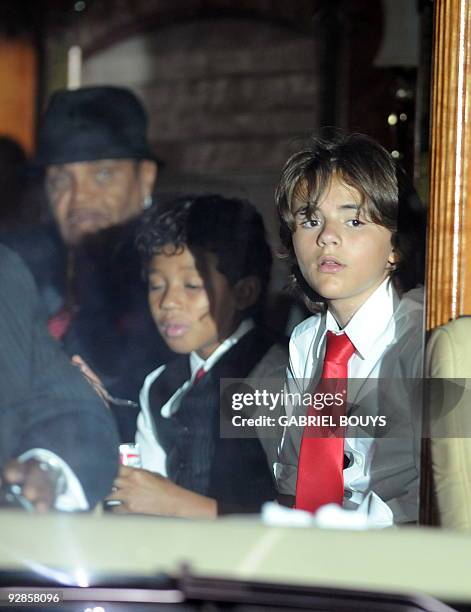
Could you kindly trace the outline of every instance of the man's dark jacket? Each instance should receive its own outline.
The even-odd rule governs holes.
[[[72,366],[58,344],[49,336],[33,279],[19,258],[0,244],[0,469],[8,459],[16,457],[28,450],[38,448],[50,450],[67,462],[81,482],[89,503],[92,507],[109,492],[118,466],[117,433],[110,413],[76,367]]]
[[[1,236],[0,240],[16,251],[26,262],[34,277],[48,318],[55,315],[68,300],[78,305],[69,328],[61,342],[68,355],[79,354],[97,374],[112,395],[137,401],[140,388],[146,375],[172,355],[161,339],[152,320],[147,302],[147,288],[142,276],[139,257],[134,244],[138,220],[120,226],[110,228],[88,238],[74,253],[72,283],[67,284],[68,253],[55,227],[51,224],[38,226],[15,234]],[[122,441],[130,441],[134,439],[137,410],[112,406],[118,425]]]

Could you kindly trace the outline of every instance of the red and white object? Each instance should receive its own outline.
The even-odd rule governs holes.
[[[124,444],[120,444],[119,446],[120,462],[121,464],[129,467],[140,468],[142,467],[138,444],[132,443],[128,443]]]

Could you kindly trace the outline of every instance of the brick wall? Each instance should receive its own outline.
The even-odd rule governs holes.
[[[83,84],[119,84],[131,87],[141,98],[150,114],[150,130],[152,142],[158,154],[165,162],[165,169],[160,178],[159,187],[163,198],[175,192],[219,192],[246,197],[252,200],[263,213],[273,246],[277,245],[277,230],[273,206],[273,193],[280,170],[293,148],[293,142],[308,131],[319,127],[319,44],[314,37],[277,24],[247,19],[219,18],[174,24],[134,36],[89,55],[84,62]],[[275,286],[284,284],[285,275],[277,265]]]

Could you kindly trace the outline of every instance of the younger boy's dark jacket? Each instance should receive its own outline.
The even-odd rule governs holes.
[[[277,347],[280,354],[287,355],[262,329],[254,328],[245,335],[217,361],[211,369],[183,396],[178,410],[169,418],[162,416],[161,409],[173,395],[190,377],[189,357],[182,356],[169,363],[150,387],[149,402],[157,440],[166,453],[167,476],[178,485],[217,500],[219,514],[239,512],[258,512],[263,502],[276,498],[275,483],[267,456],[258,437],[222,438],[220,434],[220,380],[224,378],[247,378],[273,348]]]

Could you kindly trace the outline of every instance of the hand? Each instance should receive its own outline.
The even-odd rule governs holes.
[[[120,505],[114,506],[110,509],[117,513],[132,513],[199,518],[217,518],[217,504],[215,500],[195,493],[179,486],[161,475],[146,470],[121,466],[117,477],[114,482],[113,492],[105,499],[122,501]]]
[[[48,464],[31,459],[23,463],[15,459],[10,461],[4,466],[2,477],[2,483],[7,484],[17,484],[21,486],[21,493],[28,501],[32,503],[36,511],[44,513],[54,508],[57,486],[58,475],[57,470],[50,468]]]
[[[88,365],[81,356],[77,355],[73,355],[71,359],[71,363],[75,366],[79,368],[81,372],[99,396],[103,401],[107,407],[109,406],[108,399],[108,393],[101,380],[98,376]]]

